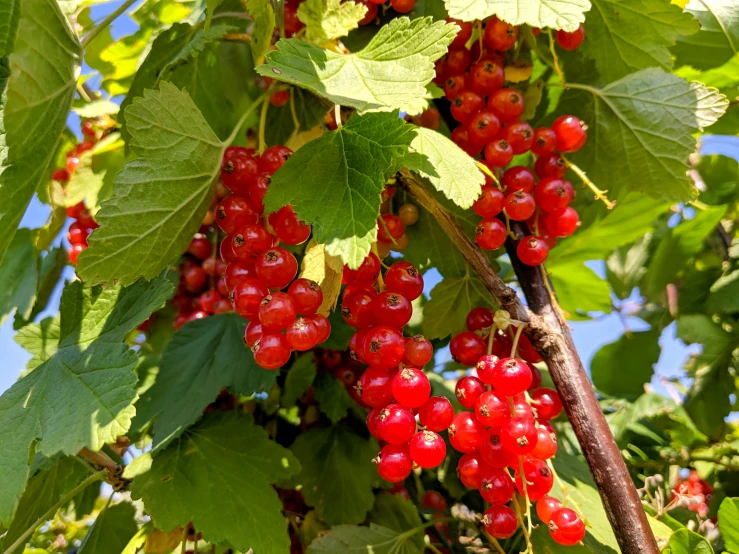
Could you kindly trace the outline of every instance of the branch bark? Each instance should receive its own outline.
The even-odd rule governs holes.
[[[509,238],[506,247],[529,307],[523,304],[514,290],[503,282],[491,267],[477,246],[467,237],[454,218],[426,189],[420,180],[404,168],[401,172],[401,182],[405,188],[436,220],[480,277],[488,290],[514,318],[528,323],[524,331],[547,364],[601,496],[602,502],[622,552],[626,554],[657,554],[659,551],[638,494],[615,442],[574,345],[567,326],[549,297],[540,269],[524,266],[516,255],[516,241]],[[522,223],[512,227],[519,236],[523,236]]]

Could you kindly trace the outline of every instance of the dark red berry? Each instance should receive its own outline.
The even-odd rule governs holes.
[[[516,42],[518,35],[518,28],[503,21],[494,16],[485,26],[484,37],[484,43],[487,48],[497,51],[504,51],[510,49]]]
[[[303,315],[309,315],[315,313],[320,306],[323,300],[323,293],[321,288],[316,282],[304,278],[300,278],[292,282],[289,287],[287,292],[294,302],[296,313]]]
[[[385,275],[385,280],[386,290],[400,294],[410,301],[417,299],[423,291],[424,283],[423,278],[418,269],[410,263],[401,261],[392,265]]]
[[[534,164],[534,168],[535,172],[540,179],[548,177],[561,178],[565,175],[567,168],[563,159],[560,155],[553,153],[550,153],[539,156]]]
[[[473,205],[473,209],[476,214],[484,218],[492,218],[498,215],[503,209],[505,199],[505,195],[495,186],[486,185],[482,187],[480,196]]]
[[[451,354],[454,360],[462,364],[470,367],[475,366],[480,357],[485,354],[486,349],[486,345],[483,339],[478,335],[472,332],[466,331],[458,334],[453,337],[449,345]]]
[[[389,326],[401,329],[410,321],[413,310],[411,303],[402,295],[394,292],[390,292],[386,290],[378,295],[372,300],[370,308],[375,320]]]
[[[556,40],[560,47],[568,51],[576,50],[582,43],[585,37],[585,31],[583,26],[581,23],[578,28],[572,32],[567,32],[561,29],[556,32]]]
[[[450,45],[449,48],[463,48],[471,37],[473,29],[472,23],[450,18],[447,18],[447,22],[456,24],[459,28],[459,31]]]
[[[464,408],[473,409],[479,396],[485,391],[485,386],[477,377],[471,376],[465,376],[457,381],[455,388],[455,394],[459,402]]]
[[[273,173],[279,169],[289,158],[294,152],[285,146],[277,145],[266,149],[259,159],[259,166],[261,171],[269,173]]]
[[[448,70],[452,73],[464,73],[467,69],[470,63],[470,51],[463,47],[461,48],[455,48],[449,47],[446,57],[446,62]]]
[[[521,240],[517,246],[517,254],[520,260],[525,264],[531,266],[537,266],[542,264],[546,259],[549,252],[549,248],[546,242],[542,238],[532,235]]]
[[[507,195],[504,210],[510,219],[517,221],[525,221],[533,215],[536,208],[536,203],[532,195],[520,190]]]
[[[237,286],[239,282],[247,278],[255,278],[257,277],[253,262],[245,260],[237,260],[227,265],[224,275],[226,287],[229,292],[233,290]]]
[[[451,136],[453,142],[461,149],[470,156],[473,157],[477,156],[481,152],[483,148],[472,143],[469,137],[468,129],[466,125],[459,125],[452,131]]]
[[[351,269],[345,265],[343,269],[343,282],[350,285],[367,286],[371,286],[376,282],[379,275],[381,266],[379,258],[373,253],[370,253],[363,261],[361,265],[356,269]]]
[[[512,123],[518,119],[522,114],[524,110],[524,100],[523,96],[517,89],[505,88],[495,91],[488,99],[487,107],[491,111],[503,122]]]
[[[254,345],[252,349],[256,363],[265,369],[277,369],[283,366],[290,358],[291,350],[285,335],[279,332],[265,330],[260,338]]]
[[[485,160],[494,167],[505,167],[510,163],[514,155],[513,149],[507,140],[501,139],[488,144],[485,148],[484,153]]]
[[[483,307],[476,307],[469,312],[466,319],[466,326],[469,331],[477,331],[491,327],[494,321],[492,312],[489,308]]]
[[[460,459],[457,465],[457,475],[464,486],[470,489],[477,489],[481,486],[483,477],[488,467],[482,460],[478,452],[464,454]]]
[[[533,192],[536,184],[536,181],[533,172],[528,168],[521,166],[513,166],[505,171],[501,177],[501,182],[507,194],[520,190],[529,194]]]
[[[280,247],[274,247],[261,254],[256,258],[255,267],[258,277],[270,288],[276,288],[281,289],[286,287],[295,278],[298,268],[297,260],[291,252]]]
[[[282,242],[289,245],[298,245],[304,243],[310,236],[312,227],[299,220],[292,207],[288,205],[283,207],[270,218],[270,222],[275,233]]]

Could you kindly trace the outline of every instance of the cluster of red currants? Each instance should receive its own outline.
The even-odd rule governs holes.
[[[708,503],[713,492],[713,487],[706,481],[701,479],[697,471],[691,470],[686,479],[678,479],[672,493],[672,500],[675,501],[682,499],[689,510],[697,513],[702,517],[706,517],[708,513]]]
[[[414,204],[408,203],[402,204],[398,210],[397,215],[392,213],[392,199],[396,191],[395,186],[386,186],[382,194],[381,214],[377,221],[377,251],[380,258],[384,259],[391,251],[404,252],[409,245],[409,237],[406,231],[406,226],[414,225],[419,220],[419,210]]]
[[[557,391],[541,386],[541,372],[531,364],[542,361],[527,338],[511,325],[507,331],[495,328],[492,311],[482,307],[473,309],[467,316],[468,330],[454,336],[450,344],[451,355],[463,365],[474,365],[477,374],[464,376],[457,382],[455,392],[460,404],[468,410],[456,414],[449,428],[450,444],[463,455],[458,464],[457,473],[465,487],[479,490],[484,500],[490,504],[482,519],[488,533],[497,539],[509,538],[517,530],[517,517],[507,504],[513,499],[514,490],[537,504],[537,514],[549,526],[553,539],[561,544],[570,545],[580,542],[585,533],[584,523],[573,510],[562,506],[557,499],[546,496],[553,486],[553,473],[547,461],[557,452],[556,433],[550,421],[562,412],[562,404]],[[488,331],[487,344],[478,333]]]
[[[277,369],[287,362],[292,350],[305,351],[325,341],[330,333],[330,325],[326,317],[316,313],[323,300],[323,294],[319,285],[307,279],[295,279],[299,266],[292,252],[278,245],[298,245],[307,241],[311,233],[311,227],[298,220],[291,206],[285,206],[265,218],[263,200],[273,174],[293,152],[284,146],[272,146],[260,156],[250,149],[236,146],[228,148],[224,154],[221,171],[221,181],[233,194],[223,199],[216,209],[216,223],[227,235],[220,244],[220,257],[227,265],[223,274],[225,287],[236,313],[250,320],[245,333],[245,341],[254,353],[255,361],[265,369]]]
[[[451,115],[459,124],[452,132],[453,141],[474,158],[483,152],[483,162],[496,177],[497,183],[488,178],[474,207],[475,212],[485,219],[476,227],[476,240],[482,248],[490,250],[499,248],[504,244],[508,228],[498,217],[502,212],[508,219],[527,222],[532,235],[521,240],[517,248],[520,261],[532,266],[541,265],[558,237],[566,237],[573,233],[579,224],[577,212],[569,206],[576,195],[572,184],[563,178],[568,168],[560,153],[575,152],[583,146],[587,136],[586,127],[577,117],[566,115],[558,118],[551,126],[534,129],[525,121],[521,120],[525,106],[524,96],[518,89],[505,87],[506,76],[504,68],[507,53],[518,41],[518,28],[494,17],[486,23],[482,43],[475,41],[469,50],[465,47],[472,34],[472,24],[464,22],[456,22],[461,28],[444,59],[437,62],[435,82],[443,87],[445,96],[451,103]],[[532,170],[521,165],[502,170],[512,162],[514,156],[532,152],[536,157]],[[557,33],[558,41],[569,49],[576,41],[566,42],[569,36],[585,37],[582,27],[573,33]]]

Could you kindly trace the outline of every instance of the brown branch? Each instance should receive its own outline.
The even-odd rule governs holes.
[[[659,551],[640,500],[575,348],[567,326],[551,302],[540,269],[522,265],[515,252],[516,241],[509,238],[506,246],[519,282],[527,300],[528,309],[520,300],[513,289],[504,283],[491,267],[479,248],[467,237],[452,214],[442,207],[426,189],[419,179],[406,170],[401,170],[402,185],[436,220],[480,277],[488,290],[514,318],[528,323],[525,332],[546,363],[552,376],[601,496],[602,502],[622,552],[626,554],[657,554]],[[522,237],[522,224],[514,224],[513,231]]]
[[[106,471],[106,476],[105,481],[113,487],[114,491],[119,492],[125,490],[130,483],[130,480],[123,478],[123,466],[119,465],[106,454],[101,451],[96,452],[92,451],[87,448],[83,448],[79,453],[80,456],[86,459],[96,467]]]

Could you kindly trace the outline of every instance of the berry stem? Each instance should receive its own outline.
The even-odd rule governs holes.
[[[567,492],[569,487],[561,480],[555,468],[551,459],[546,460],[546,461],[552,473],[557,484],[560,488],[563,495],[564,505],[570,504],[587,526],[589,524],[579,505]]]
[[[377,281],[379,292],[383,292],[385,289],[385,285],[383,276],[381,271],[380,270]],[[378,258],[379,260],[379,256],[377,247],[377,243],[376,242],[372,244],[372,251]]]
[[[125,0],[117,9],[112,12],[92,29],[82,40],[80,44],[84,50],[89,44],[93,40],[115,20],[137,1],[135,0]]]
[[[384,230],[386,234],[390,239],[393,244],[397,246],[397,243],[393,236],[391,235],[389,230],[383,218],[379,217],[378,219]]]
[[[223,145],[229,145],[233,142],[248,118],[256,108],[260,106],[263,102],[268,101],[269,95],[269,91],[266,91],[251,104],[246,110],[234,128],[230,136],[224,141]]]
[[[528,484],[524,470],[523,463],[523,457],[518,455],[519,465],[519,471],[520,473],[523,491],[523,495],[525,499],[526,505],[526,516],[528,524],[527,531],[528,531],[527,538],[531,535],[532,531],[531,504],[527,489]]]
[[[511,358],[515,358],[517,354],[517,349],[519,340],[525,324],[520,324],[517,328],[513,339],[511,351]]]
[[[247,43],[251,43],[251,36],[246,33],[240,33],[232,32],[226,34],[223,39],[225,41],[232,42]]]
[[[529,554],[533,554],[533,547],[530,538],[530,532],[524,520],[524,516],[523,511],[517,497],[515,493],[512,499],[516,510],[517,517],[521,526],[521,528],[525,538],[527,550],[525,551]],[[525,486],[525,479],[524,481],[524,488]],[[529,519],[530,522],[530,516]]]
[[[295,88],[291,87],[289,91],[290,95],[289,103],[292,117],[294,125],[296,130],[300,129],[300,124],[297,116],[294,97],[295,95]]]
[[[341,107],[339,104],[335,104],[334,109],[334,117],[336,121],[337,129],[341,129],[343,125],[341,119]]]
[[[265,135],[267,114],[269,105],[269,96],[266,96],[263,101],[262,106],[260,118],[259,129],[258,138],[259,136],[259,148],[258,152],[260,155],[264,152],[266,148],[266,144]],[[273,86],[272,84],[265,92],[270,93]]]
[[[569,88],[566,82],[565,77],[560,65],[558,56],[556,52],[554,36],[551,30],[547,30],[548,35],[549,39],[550,52],[552,56],[555,70],[562,85],[565,90]]]
[[[496,329],[495,325],[494,325],[492,326],[491,326],[489,331],[487,347],[487,352],[486,350],[487,355],[491,355],[492,353],[494,340],[494,336]]]
[[[483,532],[491,545],[492,545],[499,554],[506,554],[505,552],[498,541],[487,532],[488,531],[483,530]]]
[[[596,199],[602,200],[609,210],[614,208],[616,202],[609,200],[606,194],[609,191],[599,189],[587,176],[583,170],[571,162],[563,156],[561,156],[567,167],[573,171],[581,180],[594,194]]]

